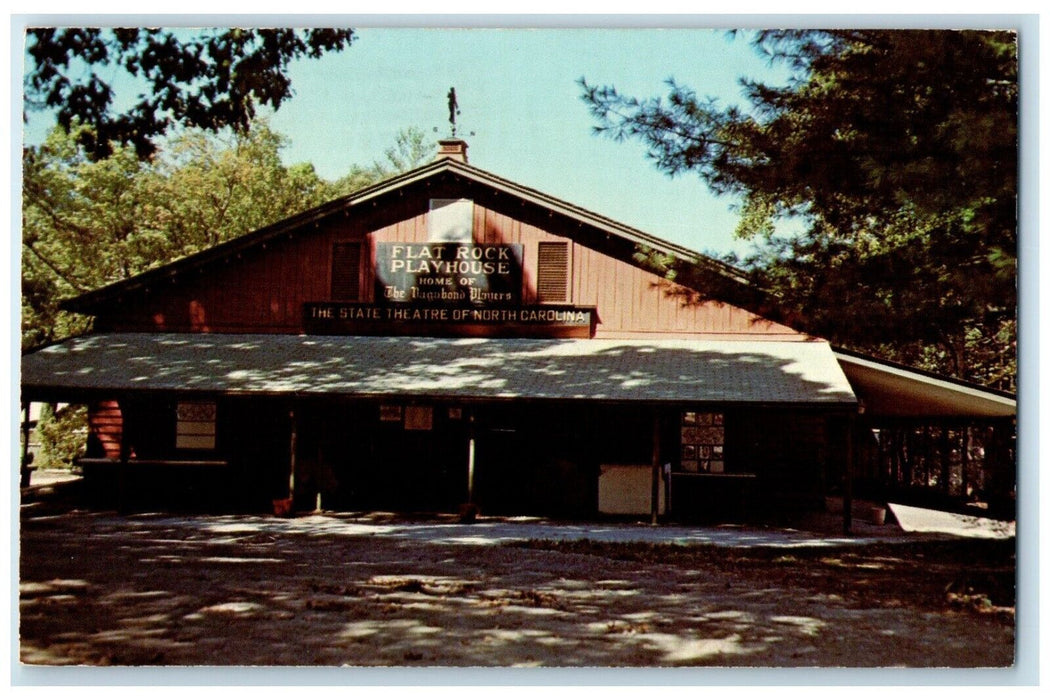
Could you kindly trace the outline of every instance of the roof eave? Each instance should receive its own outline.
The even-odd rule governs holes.
[[[992,418],[1004,418],[1016,415],[1016,396],[972,383],[924,371],[853,352],[834,348],[833,352],[852,384],[862,377],[858,372],[876,373],[879,379],[875,380],[877,385],[911,385],[917,388],[910,390],[916,403],[928,402],[928,407],[913,415],[931,418],[950,418],[964,416],[980,416]],[[886,414],[905,416],[914,414],[906,412]],[[854,390],[860,395],[864,393],[855,385]]]

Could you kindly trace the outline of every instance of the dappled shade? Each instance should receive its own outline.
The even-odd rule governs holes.
[[[141,390],[247,394],[345,395],[382,397],[405,396],[486,400],[518,398],[565,400],[588,399],[634,402],[727,402],[731,403],[849,405],[856,399],[828,344],[820,342],[678,340],[528,339],[457,339],[265,335],[99,334],[72,339],[23,357],[22,370],[23,399],[52,398]]]
[[[465,544],[429,536],[442,525],[394,523],[388,528],[353,518],[157,517],[122,518],[79,510],[60,515],[23,509],[19,659],[29,665],[162,665],[166,667],[212,665],[500,667],[519,666],[576,667],[642,666],[935,667],[1007,666],[1014,660],[1012,611],[974,613],[949,601],[945,586],[991,597],[996,605],[1012,606],[1011,546],[1009,542],[941,542],[829,547],[713,547],[576,540],[567,532],[562,538],[506,546],[495,540]]]

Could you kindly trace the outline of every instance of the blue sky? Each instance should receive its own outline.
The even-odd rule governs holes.
[[[748,245],[733,238],[736,217],[730,209],[733,200],[713,197],[695,175],[674,179],[655,170],[638,142],[618,143],[591,133],[594,122],[580,96],[579,77],[641,97],[666,94],[665,80],[672,77],[703,95],[742,105],[740,77],[783,81],[787,74],[756,55],[743,36],[729,37],[724,29],[591,29],[373,28],[357,26],[358,38],[348,50],[319,59],[295,62],[290,70],[295,96],[271,117],[271,126],[291,140],[283,156],[288,163],[312,162],[321,176],[333,180],[345,174],[353,164],[368,164],[381,157],[402,129],[416,126],[435,138],[448,136],[447,94],[454,85],[461,111],[459,134],[469,142],[469,159],[473,165],[693,249],[711,253],[746,252]],[[26,140],[38,142],[52,122],[36,115],[26,129]]]
[[[654,170],[639,143],[617,143],[590,133],[594,123],[580,97],[579,77],[643,97],[665,93],[664,81],[672,76],[703,94],[740,103],[740,76],[785,79],[785,72],[771,69],[740,36],[730,40],[724,31],[697,29],[360,29],[357,43],[341,54],[296,64],[291,75],[297,95],[272,118],[272,127],[291,138],[288,160],[312,162],[324,178],[343,175],[353,163],[369,163],[393,143],[399,129],[416,126],[435,136],[448,136],[447,91],[454,85],[461,111],[459,133],[468,141],[471,164],[688,247],[721,253],[745,248],[731,236],[737,219],[729,210],[730,200],[713,198],[695,175],[674,179]]]

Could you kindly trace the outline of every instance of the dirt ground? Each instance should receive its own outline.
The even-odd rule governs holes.
[[[1007,667],[1014,661],[1014,540],[910,540],[829,547],[748,547],[555,540],[478,544],[381,535],[374,518],[335,514],[312,517],[311,523],[356,524],[350,533],[263,516],[127,515],[83,509],[37,488],[22,504],[20,543],[20,660],[28,665],[155,665],[597,667],[741,666],[750,667]]]

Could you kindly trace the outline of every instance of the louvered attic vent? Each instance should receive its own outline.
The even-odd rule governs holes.
[[[333,301],[358,301],[360,297],[360,279],[361,245],[358,241],[351,243],[337,243],[333,245],[332,256],[331,296]]]
[[[540,242],[538,248],[537,294],[539,302],[566,302],[568,298],[567,290],[568,282],[568,244],[560,242]]]

